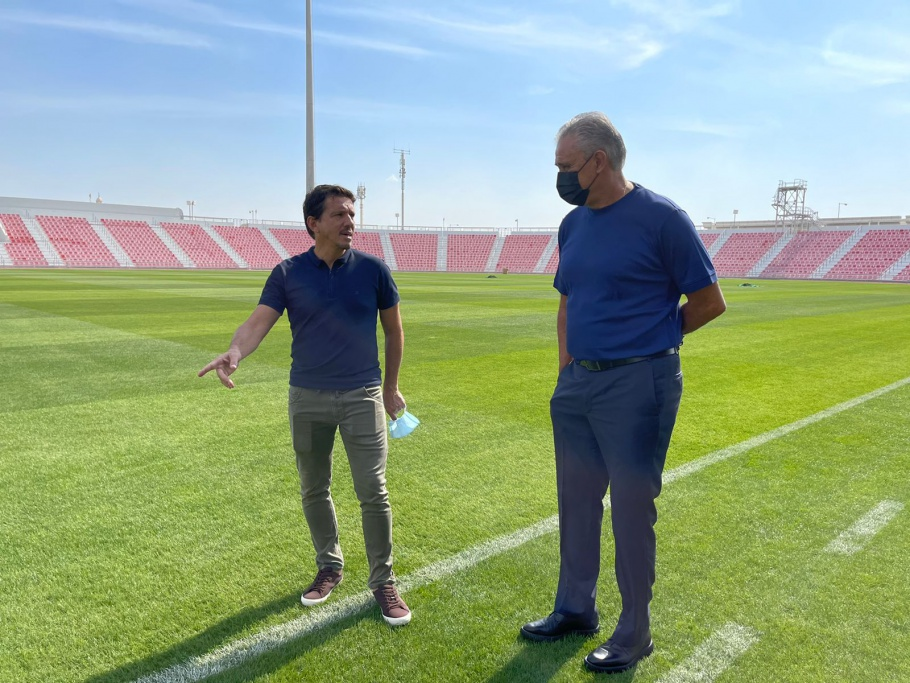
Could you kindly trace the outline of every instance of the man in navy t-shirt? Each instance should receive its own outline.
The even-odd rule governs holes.
[[[412,614],[396,590],[392,562],[392,518],[385,476],[387,456],[386,412],[393,420],[406,405],[397,385],[404,344],[397,289],[387,265],[377,257],[351,248],[354,232],[354,194],[341,186],[319,185],[306,196],[303,207],[308,233],[316,240],[313,248],[278,264],[270,274],[255,310],[234,334],[229,350],[200,370],[201,376],[214,369],[225,387],[235,387],[230,377],[242,359],[254,351],[286,309],[292,332],[289,417],[301,488],[302,504],[316,554],[317,575],[300,599],[307,606],[323,603],[342,579],[343,559],[330,489],[335,431],[340,430],[362,512],[362,523],[370,571],[368,582],[384,618],[391,626],[409,623]],[[378,358],[377,315],[385,335],[385,377],[383,381]]]
[[[560,261],[554,283],[561,296],[557,318],[559,374],[551,405],[556,461],[560,540],[560,571],[554,610],[549,616],[521,627],[523,637],[548,642],[573,633],[592,634],[600,631],[596,600],[604,496],[609,488],[617,581],[623,607],[610,639],[585,657],[585,665],[596,672],[625,671],[653,651],[649,608],[654,580],[656,549],[654,526],[665,458],[683,390],[678,351],[684,334],[698,329],[724,312],[726,307],[712,263],[689,217],[674,202],[624,178],[625,147],[622,138],[605,114],[594,112],[576,116],[559,130],[556,149],[557,189],[564,200],[578,206],[563,219],[558,236]]]

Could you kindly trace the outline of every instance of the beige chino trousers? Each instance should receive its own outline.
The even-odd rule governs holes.
[[[395,581],[392,569],[392,518],[385,474],[388,449],[384,408],[381,387],[364,387],[345,391],[308,389],[290,386],[288,407],[290,427],[300,481],[303,510],[315,550],[317,567],[342,569],[344,561],[339,541],[337,521],[330,490],[332,475],[332,460],[336,429],[340,431],[350,466],[355,491],[361,507],[363,532],[370,572],[368,583],[370,590]]]

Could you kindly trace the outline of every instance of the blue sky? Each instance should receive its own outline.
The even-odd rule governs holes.
[[[627,141],[626,176],[677,201],[698,224],[708,218],[750,220],[773,219],[771,204],[779,180],[807,180],[807,204],[824,216],[857,216],[910,214],[910,4],[903,0],[549,0],[423,1],[313,0],[316,106],[316,181],[365,186],[364,223],[394,225],[401,201],[396,148],[408,149],[405,208],[407,225],[554,227],[568,209],[555,192],[554,136],[560,125],[580,111],[601,110],[611,117]],[[304,0],[4,0],[0,5],[0,195],[75,200],[100,193],[107,202],[182,207],[193,198],[197,215],[267,219],[298,220],[305,186],[305,17]]]

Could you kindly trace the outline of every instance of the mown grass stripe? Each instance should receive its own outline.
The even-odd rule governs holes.
[[[711,465],[756,448],[798,430],[860,405],[868,401],[910,384],[910,376],[863,395],[846,401],[804,418],[761,434],[747,440],[707,455],[675,468],[665,473],[663,480],[664,484],[670,483]]]
[[[733,662],[759,640],[759,633],[748,627],[733,623],[727,623],[698,647],[692,655],[665,676],[659,679],[658,683],[711,683],[731,666]]]
[[[831,553],[852,555],[860,550],[904,508],[904,504],[897,501],[886,500],[881,502],[828,544],[824,551]]]
[[[314,631],[367,610],[373,603],[371,594],[365,591],[325,607],[316,608],[291,621],[238,640],[207,654],[139,679],[136,683],[193,683],[233,668],[264,653],[284,646]],[[558,517],[554,515],[524,529],[490,540],[420,569],[399,581],[399,589],[403,592],[421,587],[470,568],[491,557],[499,555],[558,529]],[[668,471],[664,475],[664,484],[670,484],[710,466],[741,454],[910,384],[908,377],[729,447],[714,452]],[[737,642],[747,642],[745,628],[732,623],[714,635],[723,640],[718,646],[734,651]],[[697,660],[701,647],[693,656],[693,665],[713,665],[706,654]],[[678,679],[667,681],[709,680],[714,678]]]

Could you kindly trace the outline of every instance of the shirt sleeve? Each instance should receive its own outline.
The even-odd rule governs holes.
[[[393,279],[389,267],[384,263],[380,261],[379,286],[377,296],[378,310],[385,310],[393,307],[400,302],[400,298],[396,284]]]
[[[563,261],[562,257],[563,235],[564,234],[563,227],[565,223],[565,218],[560,225],[557,237],[557,249],[560,257],[557,265],[557,269],[554,278],[554,287],[561,295],[568,295],[568,290],[563,275]]]
[[[266,282],[259,300],[259,304],[268,306],[276,310],[279,314],[283,314],[287,306],[285,279],[285,272],[281,263],[273,269]]]
[[[696,291],[717,282],[717,275],[708,253],[691,220],[683,210],[677,209],[664,222],[661,232],[661,258],[679,291],[686,294]]]

